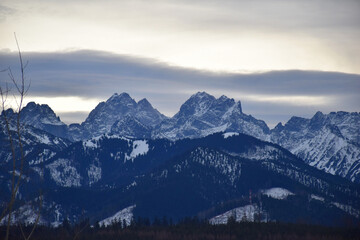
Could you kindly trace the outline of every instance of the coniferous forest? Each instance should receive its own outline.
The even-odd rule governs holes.
[[[152,221],[146,218],[140,218],[133,220],[129,226],[124,222],[116,222],[109,226],[105,227],[98,224],[90,225],[87,219],[76,225],[71,225],[65,220],[59,227],[55,228],[48,226],[37,226],[30,239],[39,240],[65,240],[69,239],[90,240],[111,240],[115,239],[120,240],[160,240],[171,239],[178,240],[182,239],[197,240],[233,240],[237,239],[246,240],[301,240],[320,240],[324,239],[337,240],[345,240],[360,239],[360,226],[334,227],[302,224],[271,222],[266,223],[254,222],[237,222],[230,217],[227,224],[217,225],[212,225],[205,221],[202,221],[197,218],[186,218],[175,224],[170,220],[165,217],[161,218],[156,218]],[[10,239],[16,240],[24,239],[24,236],[28,236],[34,226],[13,226],[12,228]],[[5,226],[0,227],[1,239],[5,232]]]

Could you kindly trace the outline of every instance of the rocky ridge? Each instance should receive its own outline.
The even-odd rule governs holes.
[[[271,131],[264,122],[242,112],[241,102],[224,96],[217,98],[205,92],[198,92],[190,97],[181,107],[178,113],[170,118],[163,115],[151,106],[147,100],[143,99],[137,102],[126,93],[115,94],[106,101],[98,104],[83,123],[66,126],[47,105],[41,105],[30,102],[23,110],[21,116],[24,123],[43,130],[60,137],[64,137],[73,141],[84,140],[106,134],[114,134],[134,138],[146,138],[150,139],[165,138],[172,140],[203,137],[216,132],[235,132],[247,134],[257,138],[275,143],[287,149],[310,165],[329,173],[341,176],[356,182],[360,181],[360,113],[336,112],[325,114],[318,112],[310,119],[298,117],[292,117],[284,126],[280,123]]]

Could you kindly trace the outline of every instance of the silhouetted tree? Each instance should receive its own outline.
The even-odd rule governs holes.
[[[30,84],[26,84],[25,69],[27,64],[24,64],[21,51],[15,33],[14,35],[18,51],[20,66],[20,80],[16,79],[12,71],[11,66],[1,72],[7,72],[12,84],[16,91],[11,94],[11,89],[7,83],[6,86],[0,86],[1,106],[1,116],[0,123],[2,124],[3,132],[7,135],[8,141],[10,147],[12,163],[11,177],[10,196],[9,200],[2,212],[0,216],[0,222],[6,217],[6,231],[5,240],[9,239],[10,230],[13,223],[13,214],[14,206],[21,182],[23,177],[25,158],[22,135],[23,128],[20,119],[25,97],[30,86]],[[42,202],[42,195],[40,191],[39,204],[40,204],[38,209],[37,216],[31,230],[26,235],[21,222],[16,223],[19,227],[23,238],[26,240],[30,239],[40,219],[40,213]],[[17,104],[17,109],[9,117],[7,110],[8,95],[13,95]]]

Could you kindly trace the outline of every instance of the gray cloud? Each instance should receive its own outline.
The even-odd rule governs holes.
[[[13,8],[11,8],[2,4],[0,4],[0,22],[5,21],[7,16],[8,16],[15,13],[17,11]]]
[[[158,18],[166,18],[171,19],[170,24],[174,23],[198,29],[215,29],[222,30],[232,28],[241,31],[241,28],[266,31],[282,31],[289,32],[310,30],[314,33],[324,34],[324,30],[330,30],[333,32],[350,28],[354,30],[359,27],[360,21],[360,2],[356,0],[351,0],[344,2],[340,2],[336,0],[322,0],[312,1],[308,0],[302,1],[290,0],[271,0],[241,1],[237,0],[223,1],[216,0],[210,1],[198,1],[180,0],[178,1],[170,1],[172,4],[163,4],[168,1],[159,1],[151,2],[153,9],[163,10],[172,13],[159,15]]]
[[[217,0],[200,1],[178,0],[163,0],[145,1],[141,0],[125,1],[111,0],[107,1],[91,0],[84,5],[81,1],[51,1],[37,0],[29,1],[21,0],[11,1],[7,0],[2,3],[5,8],[15,8],[16,14],[0,26],[0,45],[5,48],[14,49],[12,32],[17,31],[27,49],[35,51],[52,51],[69,48],[86,48],[141,55],[188,67],[227,69],[235,70],[292,69],[318,69],[360,73],[359,47],[358,40],[360,36],[360,1],[356,0],[339,1],[335,0],[232,0],[223,1]]]
[[[177,67],[149,59],[120,55],[97,51],[76,51],[72,52],[36,53],[27,52],[23,53],[24,59],[29,61],[26,73],[31,82],[30,96],[45,96],[49,97],[64,96],[79,96],[85,98],[91,98],[106,99],[115,92],[127,92],[133,97],[138,100],[145,97],[159,110],[170,114],[177,112],[181,104],[192,94],[198,91],[206,91],[217,96],[223,94],[242,101],[244,112],[263,119],[272,125],[280,121],[286,121],[291,115],[310,116],[318,110],[326,112],[342,110],[349,111],[359,111],[360,93],[360,75],[334,72],[304,71],[280,71],[246,74],[239,74],[220,72],[210,72]],[[18,56],[14,53],[0,52],[0,70],[10,65],[15,73],[18,68]],[[9,79],[3,72],[0,76],[1,85]],[[295,97],[296,102],[286,101],[288,97]],[[302,103],[303,96],[307,102]],[[313,103],[309,102],[312,98],[315,99]],[[319,97],[322,102],[316,102]]]

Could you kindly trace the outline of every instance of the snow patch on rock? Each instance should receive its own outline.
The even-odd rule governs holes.
[[[90,139],[83,142],[83,147],[86,148],[97,148],[98,146],[98,139],[92,138],[94,139]]]
[[[226,139],[233,136],[238,136],[239,134],[240,133],[232,132],[228,132],[223,134],[224,139]]]
[[[80,187],[81,185],[80,181],[81,179],[80,175],[77,171],[76,168],[71,165],[71,161],[67,159],[59,159],[45,167],[49,169],[51,177],[56,183],[57,185],[65,187]]]
[[[12,212],[11,225],[16,225],[20,223],[28,225],[33,224],[36,222],[38,217],[39,217],[39,221],[38,223],[39,225],[43,225],[46,223],[45,222],[41,215],[39,216],[39,214],[38,209],[34,208],[35,207],[30,204],[32,203],[27,203],[16,210]],[[8,215],[7,215],[1,220],[0,225],[7,225]]]
[[[90,186],[95,183],[99,181],[100,180],[102,175],[102,171],[101,167],[96,166],[93,164],[91,164],[88,169],[87,174],[88,172],[89,184]]]
[[[262,191],[263,194],[269,197],[276,199],[282,200],[287,198],[288,196],[293,195],[295,194],[293,193],[288,190],[283,188],[280,188],[276,187],[278,188],[273,188],[265,190]]]
[[[137,140],[133,141],[133,147],[132,151],[129,156],[127,155],[125,155],[125,161],[129,160],[133,161],[137,156],[142,155],[146,155],[149,150],[149,146],[146,140]]]
[[[311,199],[313,199],[319,201],[324,202],[325,199],[322,197],[312,194],[311,193],[311,197],[310,195]]]

